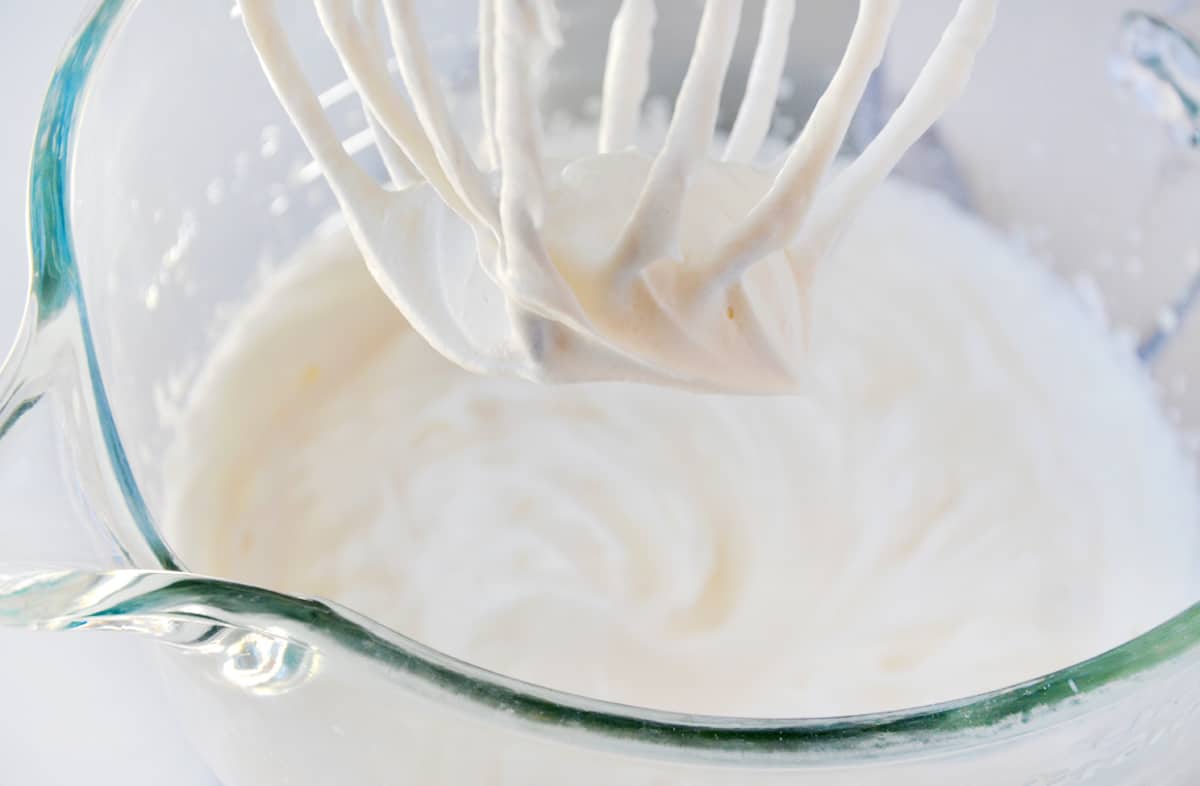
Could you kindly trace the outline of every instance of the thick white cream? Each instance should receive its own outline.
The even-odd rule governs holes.
[[[494,670],[562,689],[643,706],[722,714],[808,716],[880,710],[964,696],[1038,675],[1098,653],[1154,625],[1194,600],[1200,588],[1200,509],[1194,477],[1140,369],[1072,295],[1037,265],[940,197],[891,181],[874,194],[814,279],[804,375],[795,397],[726,397],[620,383],[551,386],[469,374],[444,359],[411,330],[368,274],[345,230],[323,232],[246,308],[215,351],[186,411],[167,473],[167,535],[190,568],[340,601],[423,642]]]

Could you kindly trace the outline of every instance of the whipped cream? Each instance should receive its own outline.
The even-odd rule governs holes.
[[[674,710],[750,716],[818,716],[884,710],[964,696],[1029,678],[1094,655],[1147,629],[1197,599],[1200,504],[1193,475],[1136,360],[1112,343],[1103,326],[1040,266],[939,196],[899,182],[886,182],[871,196],[813,280],[804,374],[787,397],[736,397],[616,382],[558,386],[469,374],[436,352],[381,293],[344,228],[325,229],[245,308],[212,355],[186,410],[167,470],[165,531],[188,568],[342,602],[431,646],[499,672],[588,696]],[[637,188],[616,175],[606,188]]]

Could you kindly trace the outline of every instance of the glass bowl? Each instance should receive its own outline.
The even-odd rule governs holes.
[[[77,550],[45,554],[25,517],[0,526],[6,549],[0,572],[0,622],[49,630],[116,629],[154,636],[165,683],[194,744],[223,782],[233,784],[362,783],[929,784],[1180,784],[1198,782],[1200,762],[1190,743],[1200,731],[1200,605],[1107,653],[1059,672],[951,703],[855,717],[743,719],[682,715],[598,702],[507,679],[443,655],[335,604],[188,574],[157,525],[162,505],[162,463],[177,412],[203,357],[235,311],[335,207],[287,123],[228,4],[104,0],[77,34],[54,77],[39,126],[30,172],[31,294],[20,335],[0,377],[0,461],[9,462],[50,427],[61,438],[63,461],[41,468],[50,490],[35,526],[71,531]],[[968,93],[905,162],[900,174],[945,190],[1033,251],[1106,313],[1159,383],[1169,412],[1189,440],[1200,426],[1200,401],[1187,387],[1200,356],[1200,322],[1184,318],[1200,265],[1196,118],[1197,50],[1187,39],[1188,4],[1131,10],[1168,13],[1161,18],[1135,14],[1122,2],[1006,0]],[[846,39],[853,6],[829,0],[808,5],[792,46],[792,88],[779,122],[802,120]],[[616,2],[568,2],[566,47],[547,101],[563,112],[586,113],[597,87],[605,35],[596,34]],[[893,103],[956,3],[932,0],[906,9],[867,109],[880,113]],[[305,65],[350,146],[361,147],[362,118],[306,4],[282,4],[293,39],[304,43]],[[469,91],[475,78],[474,3],[429,1],[422,8],[438,66],[449,85]],[[652,91],[669,98],[686,61],[696,14],[691,4],[662,5],[675,11],[655,60]],[[735,58],[734,81],[746,72],[751,42],[747,32]],[[858,142],[872,133],[870,110],[855,124]]]

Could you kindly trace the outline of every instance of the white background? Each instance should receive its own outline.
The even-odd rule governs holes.
[[[0,786],[40,786],[64,784],[188,786],[214,783],[180,736],[156,676],[145,657],[144,644],[117,634],[53,634],[0,631]],[[0,325],[0,356],[5,352],[17,328],[27,282],[25,223],[26,168],[41,101],[58,56],[91,0],[0,0]]]

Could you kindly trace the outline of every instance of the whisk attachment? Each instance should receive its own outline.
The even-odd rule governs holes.
[[[660,149],[650,155],[637,148],[658,11],[654,0],[624,0],[612,22],[595,152],[561,165],[546,158],[539,102],[545,68],[560,40],[553,0],[479,0],[479,95],[483,133],[478,160],[456,127],[421,33],[412,0],[314,0],[318,17],[361,101],[391,182],[379,184],[344,151],[281,28],[272,0],[239,0],[243,19],[269,80],[332,188],[372,275],[416,330],[449,359],[471,370],[551,382],[626,380],[710,390],[769,393],[788,391],[802,373],[811,273],[866,198],[960,93],[991,25],[998,0],[963,0],[904,100],[862,154],[831,177],[830,171],[872,74],[882,60],[901,0],[862,0],[844,56],[805,126],[773,173],[751,165],[766,141],[796,14],[796,0],[767,0],[743,99],[724,149],[713,155],[718,107],[743,11],[743,0],[705,0],[692,54]],[[385,37],[398,66],[400,85],[389,72]]]

